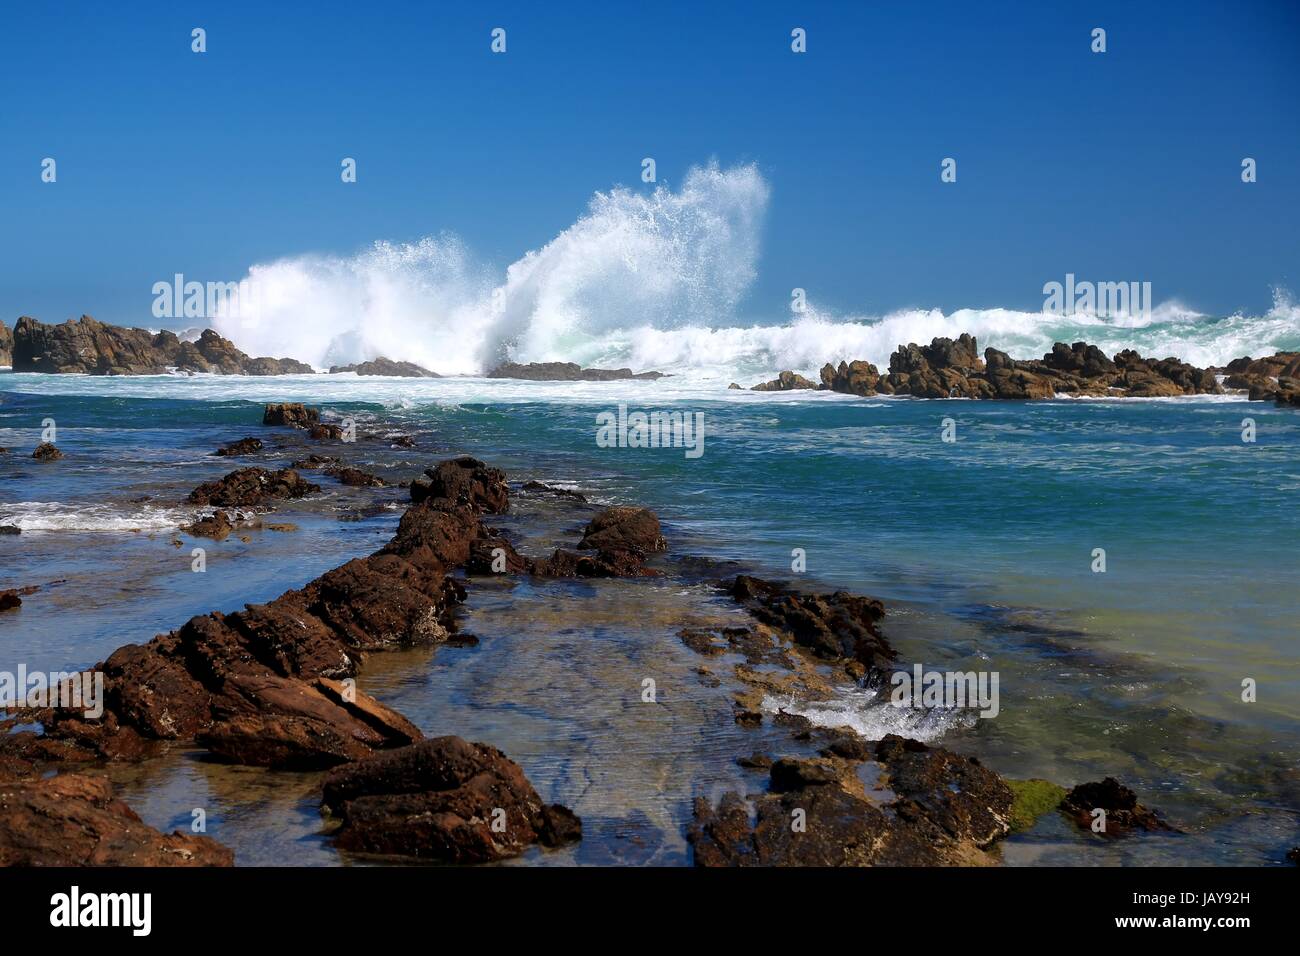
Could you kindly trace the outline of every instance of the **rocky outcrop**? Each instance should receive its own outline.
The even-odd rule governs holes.
[[[802,376],[790,371],[784,371],[779,374],[778,378],[768,382],[752,386],[751,390],[758,391],[776,391],[807,390],[816,389],[817,385]]]
[[[1099,832],[1107,836],[1122,836],[1134,830],[1173,830],[1157,813],[1139,804],[1135,793],[1110,776],[1101,781],[1081,784],[1069,791],[1060,805],[1061,812],[1083,829],[1091,829],[1099,816],[1094,811],[1104,810],[1104,829]]]
[[[486,374],[488,378],[504,378],[534,381],[604,381],[627,380],[654,380],[664,377],[664,373],[653,371],[634,373],[628,368],[613,369],[581,368],[578,364],[569,362],[547,362],[522,364],[507,362],[494,368]]]
[[[411,500],[417,503],[428,500],[438,507],[467,507],[479,513],[490,514],[505,514],[508,510],[508,489],[503,472],[468,455],[456,459],[445,461],[425,471],[425,476],[414,480],[410,487]]]
[[[577,547],[583,551],[595,551],[594,556],[558,548],[549,558],[527,563],[528,571],[539,577],[577,578],[612,578],[658,576],[658,572],[644,566],[650,553],[667,550],[667,545],[657,515],[646,508],[616,506],[602,510],[587,525]]]
[[[190,493],[188,500],[191,504],[228,507],[260,505],[268,500],[301,498],[320,490],[320,486],[310,482],[291,469],[271,471],[257,466],[234,471],[219,479],[201,484]]]
[[[301,429],[308,429],[313,425],[320,422],[319,409],[296,403],[280,403],[268,404],[264,406],[263,424],[270,426],[286,426]]]
[[[351,372],[359,376],[383,376],[394,377],[439,378],[438,374],[413,363],[404,361],[395,361],[381,357],[376,359],[360,363],[343,366],[331,366],[329,372],[333,374]]]
[[[13,369],[17,372],[149,375],[166,373],[173,369],[190,372],[220,374],[269,375],[313,372],[310,366],[292,359],[251,358],[211,329],[204,330],[196,341],[182,341],[171,331],[152,332],[144,329],[118,327],[101,323],[88,316],[49,326],[24,315],[18,319],[13,330]]]
[[[759,622],[789,635],[795,643],[808,649],[822,659],[853,659],[868,668],[884,669],[898,656],[877,627],[886,613],[880,600],[839,591],[829,594],[806,594],[783,585],[740,574],[730,585],[731,595]]]
[[[110,782],[103,777],[71,773],[48,777],[0,780],[0,866],[128,866],[132,867],[231,866],[234,861],[233,852],[207,837],[176,832],[166,835],[146,825],[124,802],[114,797]]]
[[[0,322],[0,367],[11,366],[13,359],[12,355],[13,351],[13,333],[2,320]]]
[[[257,438],[247,437],[231,443],[230,445],[219,448],[213,453],[217,456],[228,457],[242,456],[259,453],[263,448],[263,443]]]
[[[755,866],[986,865],[996,862],[985,850],[1008,832],[1013,793],[1003,780],[976,760],[889,734],[872,749],[825,751],[820,758],[784,758],[771,763],[768,792],[748,801],[735,792],[725,793],[715,806],[703,797],[694,801],[694,821],[688,833],[696,866]],[[859,771],[863,764],[873,764],[879,789],[868,790]]]
[[[869,362],[861,361],[846,362],[841,361],[837,369],[828,362],[822,369],[820,375],[822,389],[864,397],[877,394],[877,385],[880,377],[877,368]]]
[[[496,748],[450,736],[429,739],[333,769],[324,782],[322,804],[342,822],[333,839],[338,847],[354,852],[416,858],[449,863],[485,863],[516,856],[533,844],[554,847],[581,839],[581,823],[569,809],[557,804],[545,805],[519,767]]]
[[[1127,349],[1111,358],[1086,342],[1058,343],[1040,360],[1019,361],[996,349],[988,348],[981,359],[974,336],[963,334],[956,339],[937,337],[927,346],[912,344],[901,346],[891,356],[887,373],[879,374],[870,363],[860,361],[823,366],[820,386],[791,371],[782,372],[778,379],[752,388],[761,391],[817,388],[861,396],[883,393],[926,398],[1005,399],[1014,400],[1051,398],[1058,394],[1090,396],[1149,397],[1221,393],[1213,369],[1200,369],[1173,358],[1154,360]]]

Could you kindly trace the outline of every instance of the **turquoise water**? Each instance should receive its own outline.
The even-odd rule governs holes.
[[[379,421],[418,436],[413,451],[366,445],[344,455],[396,480],[452,453],[470,452],[523,477],[573,484],[597,501],[646,504],[661,514],[674,554],[734,560],[765,574],[791,577],[791,550],[805,549],[807,585],[867,592],[887,602],[886,632],[907,659],[940,669],[997,670],[1002,710],[996,719],[944,723],[935,737],[1013,777],[1044,776],[1067,785],[1114,774],[1181,824],[1187,835],[1095,846],[1051,820],[1003,847],[1008,863],[1276,862],[1296,838],[1300,796],[1300,652],[1297,648],[1300,414],[1232,399],[991,403],[718,392],[681,382],[543,386],[460,378],[416,383],[339,376],[253,380],[3,376],[0,390],[0,474],[0,523],[20,523],[24,535],[0,538],[2,585],[48,584],[18,612],[0,615],[0,668],[89,666],[119,646],[176,627],[192,614],[269,598],[387,540],[404,504],[401,490],[345,489],[325,479],[319,499],[277,509],[297,532],[260,531],[211,546],[207,575],[189,573],[190,538],[175,546],[188,489],[235,466],[206,453],[247,433],[267,440],[265,463],[283,464],[311,450],[301,436],[260,426],[262,400],[307,399],[333,416]],[[577,862],[644,861],[619,850],[627,833],[659,833],[655,862],[685,862],[680,830],[691,794],[736,783],[731,751],[756,747],[707,694],[690,692],[668,722],[634,731],[607,688],[654,666],[685,675],[694,663],[673,637],[686,605],[724,614],[701,585],[654,593],[616,583],[476,588],[465,613],[480,647],[392,654],[368,672],[378,694],[428,729],[485,739],[519,759],[545,797],[564,801],[600,824]],[[196,788],[230,808],[227,838],[244,860],[333,862],[304,780],[177,759],[168,770],[121,771],[131,799],[149,822],[174,825]],[[595,415],[618,406],[704,412],[705,454],[691,460],[679,449],[598,448]],[[815,717],[872,731],[876,714],[866,696],[850,690]],[[567,530],[564,517],[526,508],[507,520],[544,545]],[[67,459],[50,465],[29,460],[44,418],[54,418]],[[577,666],[595,640],[564,633],[599,633],[610,658],[589,673]],[[1258,683],[1258,701],[1241,701],[1244,678]],[[249,800],[297,822],[273,824]],[[1255,420],[1257,442],[1242,442],[1243,418]],[[1105,550],[1106,572],[1093,572],[1097,548]],[[955,425],[956,441],[941,441],[946,418]],[[578,597],[589,605],[564,623]]]

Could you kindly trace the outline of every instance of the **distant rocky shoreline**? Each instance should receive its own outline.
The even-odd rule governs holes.
[[[1058,343],[1040,360],[1016,360],[998,349],[986,348],[981,360],[975,338],[965,333],[954,339],[936,336],[928,346],[901,345],[891,357],[888,372],[882,375],[873,364],[863,361],[828,363],[821,370],[819,384],[787,369],[776,379],[750,387],[755,391],[824,390],[865,397],[881,394],[933,398],[997,399],[1012,400],[1048,399],[1061,395],[1088,397],[1171,397],[1202,394],[1224,394],[1225,388],[1247,391],[1250,400],[1274,400],[1279,404],[1300,405],[1300,352],[1280,352],[1262,359],[1238,358],[1223,368],[1201,369],[1172,357],[1158,360],[1143,357],[1134,350],[1122,350],[1112,358],[1086,342]]]
[[[1245,392],[1250,399],[1300,407],[1300,352],[1280,352],[1263,358],[1240,357],[1221,368],[1199,368],[1173,357],[1154,360],[1128,348],[1110,357],[1088,342],[1058,343],[1041,359],[1018,360],[990,346],[980,355],[975,337],[965,332],[956,338],[935,337],[929,345],[903,344],[891,355],[887,373],[864,359],[823,365],[818,383],[787,369],[775,379],[751,386],[750,391],[828,391],[862,397],[896,395],[933,399],[953,398],[1015,400],[1049,399],[1059,396],[1122,398],[1145,398]],[[145,375],[178,372],[260,376],[316,373],[310,365],[291,358],[250,357],[214,331],[206,328],[195,341],[182,341],[175,333],[106,325],[86,316],[51,326],[25,316],[18,319],[12,332],[0,321],[0,365],[10,364],[15,372]],[[654,381],[667,376],[663,372],[581,367],[573,362],[501,363],[485,374],[487,378],[542,382]],[[443,377],[415,363],[381,358],[330,368],[329,373],[415,378]]]

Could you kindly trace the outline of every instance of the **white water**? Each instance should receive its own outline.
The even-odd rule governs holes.
[[[715,165],[692,169],[677,191],[661,185],[649,194],[619,188],[595,195],[586,213],[539,250],[528,252],[501,273],[478,260],[456,236],[445,233],[402,245],[381,241],[351,258],[300,256],[252,266],[247,279],[256,285],[259,310],[255,326],[231,317],[216,320],[216,328],[250,354],[294,357],[321,368],[381,357],[412,361],[443,374],[479,374],[501,361],[574,361],[583,365],[655,369],[703,381],[751,383],[785,368],[813,375],[827,361],[867,359],[883,369],[897,345],[968,332],[1018,358],[1040,357],[1056,341],[1087,340],[1111,354],[1127,347],[1158,357],[1173,355],[1200,366],[1225,364],[1234,357],[1300,348],[1300,309],[1285,290],[1275,290],[1273,306],[1265,315],[1203,316],[1173,301],[1159,305],[1147,316],[1104,318],[1089,314],[1061,316],[1007,309],[913,309],[882,315],[832,315],[811,305],[801,314],[750,325],[737,318],[737,310],[755,278],[769,187],[754,165],[723,169]]]

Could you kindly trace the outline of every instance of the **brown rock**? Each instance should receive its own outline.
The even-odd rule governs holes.
[[[334,840],[341,849],[370,854],[406,856],[452,863],[482,863],[517,856],[534,843],[552,847],[581,839],[581,823],[566,807],[544,804],[519,767],[494,748],[448,736],[424,740],[419,743],[337,768],[324,781],[322,804],[343,820]]]
[[[32,455],[32,459],[45,462],[58,460],[64,457],[63,453],[54,444],[46,442],[37,446]]]
[[[165,835],[144,824],[124,802],[113,797],[111,784],[106,778],[79,774],[61,774],[53,777],[0,781],[0,866],[120,866],[145,867],[196,866],[233,866],[233,852],[207,837],[176,833]]]
[[[225,507],[258,505],[267,500],[301,498],[320,490],[320,486],[307,481],[291,469],[272,471],[258,467],[249,467],[232,472],[220,479],[202,484],[190,494],[188,500],[196,505],[216,505]]]
[[[247,437],[234,442],[227,446],[219,448],[214,454],[218,456],[230,457],[247,455],[259,452],[263,449],[263,443],[257,438]]]
[[[267,404],[264,409],[263,425],[286,426],[303,429],[308,429],[311,425],[319,422],[319,411],[314,408],[308,407],[301,403],[279,403],[275,404]]]
[[[466,507],[478,513],[503,514],[508,511],[508,489],[504,472],[470,456],[443,461],[425,472],[425,477],[412,482],[410,489],[412,501],[419,503],[429,498],[436,507]]]
[[[1159,818],[1159,814],[1139,804],[1135,793],[1110,776],[1101,781],[1081,784],[1068,791],[1060,806],[1060,811],[1083,829],[1091,829],[1094,820],[1093,811],[1099,809],[1105,810],[1105,824],[1104,835],[1114,837],[1123,835],[1135,829],[1151,831],[1174,829]]]

